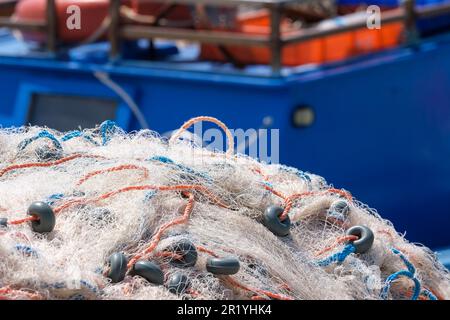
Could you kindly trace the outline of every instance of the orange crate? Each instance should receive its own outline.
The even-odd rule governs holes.
[[[380,30],[371,30],[364,28],[339,34],[324,37],[286,46],[283,50],[282,55],[282,63],[286,66],[294,66],[312,63],[322,63],[339,61],[362,54],[365,54],[397,46],[400,43],[404,28],[403,23],[399,22],[383,24]],[[267,11],[259,11],[255,13],[243,15],[238,18],[238,23],[235,32],[257,35],[270,35],[270,17]],[[271,54],[270,49],[256,46],[249,47],[226,45],[227,50],[236,61],[245,64],[266,64],[270,63]],[[221,51],[214,45],[205,44],[201,46],[201,59],[217,61],[226,61],[226,59]],[[282,21],[281,28],[282,33],[287,34],[293,30],[287,21]]]

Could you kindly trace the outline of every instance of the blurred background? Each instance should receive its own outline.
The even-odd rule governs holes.
[[[33,124],[65,131],[92,127],[110,118],[127,131],[145,128],[168,134],[192,116],[205,115],[217,117],[232,128],[279,129],[279,162],[323,176],[336,187],[350,190],[356,198],[374,208],[384,217],[392,221],[399,232],[405,232],[408,239],[438,250],[444,263],[449,264],[450,232],[450,0],[172,0],[0,0],[0,125],[6,127]]]

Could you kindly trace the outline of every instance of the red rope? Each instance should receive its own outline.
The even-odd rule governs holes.
[[[213,252],[201,246],[198,246],[196,247],[198,251],[206,253],[216,258],[220,257],[219,256]]]
[[[71,200],[59,206],[54,209],[54,213],[58,214],[64,210],[72,206],[77,205],[93,203],[110,198],[116,195],[126,192],[144,190],[176,191],[182,191],[195,190],[201,192],[207,196],[211,201],[224,208],[228,208],[229,207],[225,204],[215,195],[205,187],[200,185],[185,185],[163,186],[144,185],[140,186],[130,186],[106,193],[97,197],[89,199],[79,199]],[[27,222],[33,221],[37,221],[40,219],[36,216],[30,216],[25,218],[11,221],[8,223],[15,225],[21,224]]]
[[[5,286],[7,287],[0,288],[0,300],[6,300],[15,299],[23,297],[26,297],[32,300],[38,300],[42,299],[42,295],[38,293],[29,292],[21,290],[15,290],[10,287],[11,286]]]
[[[285,207],[283,212],[280,216],[280,220],[282,221],[287,218],[288,215],[293,205],[293,201],[306,197],[318,195],[324,195],[328,193],[332,193],[340,195],[346,198],[347,200],[352,201],[353,198],[352,198],[351,194],[343,190],[331,188],[323,191],[315,191],[317,192],[310,191],[301,193],[293,194],[286,198],[285,203]]]
[[[37,221],[39,220],[38,216],[31,215],[31,216],[26,217],[26,218],[14,220],[10,221],[9,224],[16,225],[18,225],[26,222]]]
[[[245,291],[267,296],[267,297],[279,300],[295,300],[291,297],[279,294],[273,293],[269,291],[259,289],[246,286],[234,279],[229,276],[225,277],[224,277],[228,283],[229,282],[232,285],[236,287]]]
[[[359,237],[354,235],[350,235],[348,236],[344,236],[337,239],[332,245],[325,248],[315,253],[315,257],[320,256],[327,252],[331,251],[339,245],[348,241],[355,241],[359,239]]]
[[[80,179],[76,185],[79,186],[91,178],[97,175],[114,172],[126,170],[139,170],[143,171],[143,175],[140,181],[144,180],[144,179],[148,178],[149,172],[147,168],[142,166],[139,166],[131,164],[126,164],[128,165],[122,165],[106,169],[91,172]]]
[[[69,161],[71,161],[78,158],[104,158],[100,156],[91,155],[75,154],[55,161],[45,162],[38,162],[19,164],[9,166],[1,170],[0,171],[0,177],[4,175],[6,173],[13,170],[29,168],[34,167],[49,167],[59,165]]]
[[[286,296],[273,293],[269,291],[253,288],[244,285],[229,276],[224,277],[224,279],[231,285],[237,288],[241,289],[245,291],[264,295],[268,297],[280,300],[294,300],[293,298]],[[212,256],[218,258],[216,257],[220,257],[212,251],[201,246],[196,247],[198,251],[206,253]],[[254,296],[253,295],[252,300],[264,300],[264,297],[258,296]],[[285,288],[289,289],[289,286],[286,284],[284,284],[280,287],[283,289]]]
[[[179,254],[172,252],[164,251],[160,251],[162,252],[155,253],[155,257],[168,258],[170,258],[174,260],[182,260],[183,256]]]
[[[73,205],[80,204],[84,204],[93,203],[110,198],[119,194],[132,191],[154,190],[165,191],[188,191],[193,190],[198,191],[202,193],[208,197],[212,202],[224,208],[228,208],[229,207],[225,204],[215,195],[205,187],[200,185],[180,185],[166,186],[144,185],[139,186],[130,186],[106,193],[97,197],[89,199],[80,199],[72,200],[54,209],[54,213],[59,213],[64,210]]]
[[[156,248],[160,241],[165,231],[174,226],[185,223],[187,222],[193,209],[194,203],[194,197],[192,193],[187,192],[188,198],[188,202],[185,208],[184,212],[182,216],[171,221],[161,226],[153,237],[151,241],[149,246],[141,253],[136,255],[130,260],[128,264],[128,268],[130,268],[140,259],[148,255]]]
[[[295,200],[310,196],[323,195],[328,193],[332,193],[340,195],[346,198],[347,200],[352,201],[353,199],[351,194],[346,191],[338,189],[332,188],[326,190],[320,191],[309,191],[301,193],[293,194],[289,196],[284,195],[282,192],[276,190],[270,186],[265,184],[264,188],[272,193],[276,196],[284,200],[284,211],[280,216],[280,220],[283,221],[286,219],[292,207]],[[261,175],[264,181],[270,183],[269,177],[263,173],[261,169],[256,167],[251,170]]]

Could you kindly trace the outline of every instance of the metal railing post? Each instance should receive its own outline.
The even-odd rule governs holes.
[[[271,59],[271,66],[273,75],[279,75],[281,70],[282,60],[282,47],[283,47],[281,39],[281,33],[280,29],[281,19],[281,5],[274,4],[270,6],[271,31],[270,39]]]
[[[416,5],[416,0],[403,0],[402,6],[403,6],[405,14],[404,25],[405,23],[406,40],[407,45],[414,45],[418,43],[419,39],[419,34],[416,23],[417,21],[417,14],[415,9]]]
[[[110,21],[109,37],[110,47],[110,59],[115,60],[119,57],[120,51],[120,34],[119,30],[120,26],[120,8],[121,0],[110,0],[110,9],[109,7]]]
[[[55,0],[47,0],[47,7],[46,11],[47,23],[47,47],[48,51],[52,53],[56,53],[57,39],[57,16],[56,9]]]

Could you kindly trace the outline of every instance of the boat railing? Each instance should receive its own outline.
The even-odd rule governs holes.
[[[47,50],[52,53],[56,52],[57,48],[57,26],[56,21],[57,17],[55,0],[47,0],[46,15],[46,20],[37,22],[38,21],[19,22],[10,17],[0,17],[0,27],[8,27],[6,28],[28,31],[40,31],[46,33],[46,40]],[[11,4],[5,1],[4,6]],[[0,6],[2,5],[0,2]]]
[[[247,7],[254,6],[266,8],[270,13],[270,33],[266,35],[255,35],[215,30],[196,30],[178,27],[160,26],[154,23],[150,25],[138,25],[125,21],[121,16],[121,0],[110,0],[109,11],[110,22],[108,34],[108,39],[110,43],[110,60],[116,60],[120,58],[120,45],[123,40],[147,39],[152,40],[158,38],[193,41],[221,45],[260,46],[269,48],[271,53],[270,65],[273,73],[278,74],[282,66],[282,51],[285,46],[326,36],[338,34],[367,27],[367,18],[363,16],[344,25],[334,25],[324,28],[310,27],[286,34],[281,33],[281,24],[283,8],[289,4],[305,2],[301,0],[143,0],[152,2],[163,3],[170,5],[204,5],[221,7],[246,5]],[[450,13],[450,3],[438,4],[420,8],[416,7],[415,0],[404,0],[401,7],[381,12],[380,23],[403,22],[406,30],[406,41],[410,43],[418,41],[418,33],[416,29],[416,20],[420,18],[430,18]],[[7,17],[0,17],[0,27],[24,30],[34,30],[46,32],[47,36],[47,50],[53,53],[57,52],[57,18],[55,0],[47,0],[46,21],[38,22],[19,22]]]

